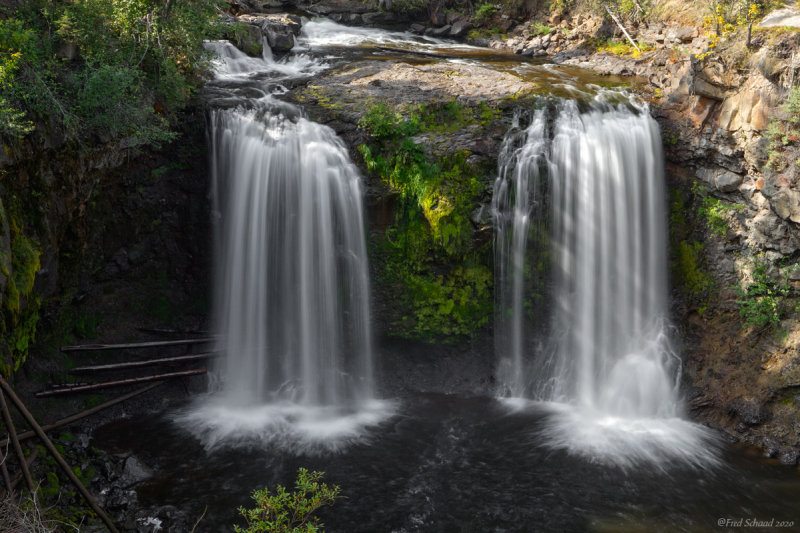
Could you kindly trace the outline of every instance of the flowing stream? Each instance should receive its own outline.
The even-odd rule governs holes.
[[[119,421],[96,430],[92,444],[115,453],[134,454],[155,472],[136,488],[142,506],[174,505],[194,518],[205,515],[197,531],[230,531],[251,490],[292,484],[298,466],[326,471],[326,481],[342,485],[344,498],[321,514],[328,532],[527,531],[717,531],[722,519],[796,520],[790,511],[800,496],[797,474],[710,437],[710,432],[685,420],[677,385],[679,362],[671,347],[667,308],[663,180],[659,133],[648,112],[619,91],[600,91],[592,75],[444,41],[317,20],[306,22],[292,53],[276,62],[266,46],[263,58],[248,57],[226,42],[207,43],[217,53],[216,76],[206,90],[218,261],[214,318],[226,356],[216,369],[213,390],[176,414]],[[280,99],[286,88],[354,57],[398,59],[418,52],[418,61],[471,62],[536,80],[554,96],[544,108],[519,114],[505,140],[493,200],[495,224],[497,382],[502,399],[410,392],[395,400],[380,399],[379,347],[372,338],[361,177],[332,129],[306,119],[303,110]]]

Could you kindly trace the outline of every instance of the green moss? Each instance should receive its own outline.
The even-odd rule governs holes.
[[[373,142],[358,147],[367,171],[382,181],[400,200],[394,221],[387,229],[374,251],[383,273],[382,281],[399,305],[395,306],[391,334],[398,337],[447,342],[470,336],[487,324],[492,304],[492,279],[489,261],[490,242],[476,248],[470,214],[478,204],[484,189],[482,178],[489,170],[470,162],[471,152],[462,150],[436,156],[428,153],[414,140],[416,135],[448,136],[464,128],[487,127],[499,117],[499,112],[485,104],[470,107],[454,102],[393,108],[383,103],[370,106],[359,125],[369,132]]]
[[[40,251],[37,244],[23,232],[21,220],[15,213],[9,213],[7,219],[10,236],[10,271],[7,270],[8,260],[4,265],[7,278],[2,307],[2,338],[3,352],[0,358],[0,373],[7,375],[19,369],[26,359],[30,348],[35,338],[39,317],[40,299],[34,292],[34,286],[36,275],[40,268]]]
[[[670,215],[671,267],[673,283],[702,314],[708,306],[715,287],[714,280],[706,268],[704,248],[703,243],[694,239],[688,222],[692,217],[687,218],[687,214],[691,215],[692,211],[682,191],[674,188],[670,193]]]
[[[676,281],[686,294],[692,297],[706,298],[713,287],[713,281],[708,273],[704,269],[704,257],[703,255],[704,247],[702,243],[695,241],[680,241],[677,246],[675,264]]]

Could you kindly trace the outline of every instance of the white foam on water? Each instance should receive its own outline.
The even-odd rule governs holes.
[[[397,403],[384,400],[371,400],[351,407],[339,406],[310,406],[287,402],[268,403],[248,406],[233,406],[222,398],[212,396],[199,401],[193,406],[175,417],[175,422],[199,439],[208,452],[227,447],[261,447],[268,445],[299,454],[314,454],[335,452],[348,446],[368,440],[372,430],[393,416],[397,409]]]

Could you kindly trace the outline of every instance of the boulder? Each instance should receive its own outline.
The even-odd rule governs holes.
[[[690,42],[699,35],[698,29],[694,27],[677,27],[669,30],[666,35],[667,40],[673,43],[688,43]]]
[[[397,25],[407,21],[406,15],[396,12],[386,11],[384,12],[380,12],[366,13],[361,15],[364,25]]]
[[[236,47],[248,55],[255,57],[260,57],[263,52],[263,34],[260,26],[252,24],[245,24],[241,26],[243,31],[238,32],[236,35]]]
[[[791,189],[782,189],[770,199],[770,205],[773,211],[781,218],[790,220],[796,223],[800,223],[800,193]]]
[[[468,32],[472,29],[472,24],[468,21],[464,20],[461,20],[454,22],[450,29],[450,36],[455,37],[462,37],[466,36]]]
[[[733,192],[737,190],[742,183],[744,178],[743,176],[723,168],[716,168],[712,169],[706,168],[702,168],[697,171],[697,177],[707,183],[712,185],[721,192]]]
[[[786,447],[781,449],[778,455],[779,461],[783,464],[792,466],[797,465],[798,461],[798,453],[797,449],[793,448]]]
[[[739,397],[728,405],[728,410],[731,414],[735,414],[742,424],[749,426],[754,426],[762,424],[767,420],[768,416],[765,407],[757,400],[753,398]]]
[[[450,32],[452,26],[446,25],[438,28],[434,28],[429,34],[435,37],[443,37],[447,36]]]

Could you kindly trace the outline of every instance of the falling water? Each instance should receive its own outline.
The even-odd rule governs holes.
[[[495,263],[496,267],[495,344],[496,353],[502,354],[499,371],[499,379],[505,389],[502,393],[515,397],[525,397],[531,380],[525,360],[526,354],[534,349],[530,341],[536,328],[536,306],[544,290],[543,277],[547,272],[541,257],[529,257],[530,252],[541,255],[546,249],[548,226],[545,205],[547,189],[546,151],[549,141],[546,135],[546,114],[540,110],[535,113],[527,129],[521,130],[519,124],[522,117],[517,115],[501,150],[499,176],[495,183],[492,205],[492,210],[495,221]]]
[[[507,150],[495,188],[496,243],[498,292],[499,375],[506,395],[549,401],[556,412],[545,435],[545,443],[623,463],[638,458],[656,459],[668,455],[685,455],[694,462],[704,431],[680,419],[682,408],[678,391],[680,361],[670,345],[667,330],[666,222],[661,143],[657,125],[644,109],[631,109],[630,105],[596,104],[583,114],[575,101],[562,102],[554,112],[537,111],[519,143],[506,139]],[[546,337],[526,327],[524,301],[534,289],[543,305],[531,303],[526,307],[540,311],[534,318],[550,327]],[[549,281],[531,287],[531,259],[551,254]],[[543,220],[549,221],[549,243],[540,237]],[[537,346],[532,337],[545,338]]]
[[[304,405],[342,405],[372,398],[372,352],[369,330],[368,278],[359,175],[333,130],[302,118],[292,119],[268,109],[263,111],[213,110],[209,127],[214,159],[212,163],[222,211],[221,256],[217,285],[219,296],[216,312],[220,331],[225,339],[225,391],[237,403],[247,404],[285,400]]]
[[[222,80],[215,94],[224,107],[210,110],[208,126],[212,177],[212,195],[217,217],[217,269],[215,289],[215,323],[221,337],[220,392],[181,420],[210,447],[229,440],[257,438],[292,444],[296,440],[319,441],[330,447],[334,437],[356,437],[360,429],[379,420],[386,404],[374,400],[373,355],[369,318],[369,286],[360,176],[342,143],[331,129],[306,119],[299,108],[275,99],[263,76],[274,81],[315,71],[320,65],[300,55],[276,64],[268,53],[262,59],[247,57],[228,43],[208,43],[217,53],[218,80]]]

